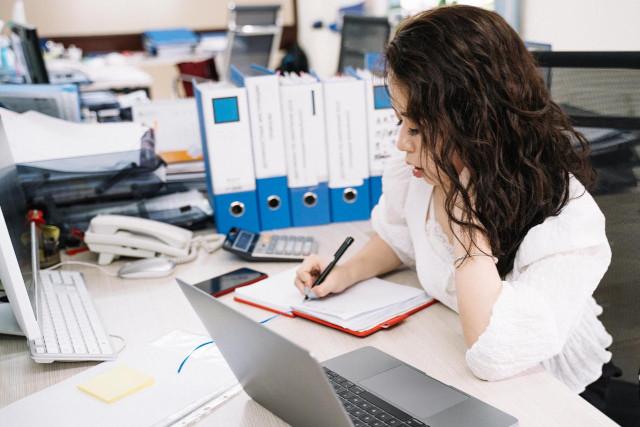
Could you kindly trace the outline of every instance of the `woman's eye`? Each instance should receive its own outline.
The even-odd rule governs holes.
[[[409,128],[408,132],[410,136],[415,136],[419,134],[419,130],[415,128]]]
[[[397,126],[401,126],[403,122],[402,118],[401,120],[400,118],[397,123]]]

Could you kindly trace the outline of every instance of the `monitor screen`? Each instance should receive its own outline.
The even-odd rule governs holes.
[[[373,52],[383,52],[388,42],[390,31],[390,27],[387,18],[379,17],[370,17],[345,15],[341,35],[342,36],[338,70],[340,73],[346,67],[365,68],[365,54]]]
[[[259,66],[269,68],[271,55],[273,44],[276,38],[276,34],[247,34],[235,33],[232,38],[229,64],[235,66],[244,73],[248,73],[251,65],[255,64]]]
[[[32,305],[35,305],[35,286],[33,278],[30,229],[26,219],[27,208],[24,194],[18,182],[16,166],[13,161],[5,131],[0,119],[0,205],[13,247]]]
[[[49,84],[48,74],[40,47],[39,40],[36,29],[32,27],[28,27],[12,23],[10,25],[12,33],[12,40],[13,48],[16,53],[16,58],[25,75],[26,83],[41,84]]]

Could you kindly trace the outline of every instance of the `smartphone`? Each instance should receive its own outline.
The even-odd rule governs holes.
[[[234,290],[235,288],[255,283],[268,277],[267,274],[248,268],[239,268],[239,269],[220,275],[196,284],[195,287],[196,287],[216,297],[224,295]]]

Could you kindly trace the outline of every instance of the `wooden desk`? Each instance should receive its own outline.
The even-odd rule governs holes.
[[[464,357],[465,347],[460,324],[456,314],[439,303],[411,317],[394,329],[382,331],[362,340],[302,319],[277,318],[268,323],[268,327],[306,348],[320,361],[366,345],[374,346],[412,365],[437,379],[460,389],[518,418],[521,426],[610,426],[614,423],[542,369],[504,381],[486,382],[476,379],[466,366]],[[91,268],[76,268],[83,272],[90,292],[109,332],[125,337],[128,343],[146,343],[176,329],[205,334],[204,328],[175,283],[172,277],[155,280],[121,280],[105,276]],[[15,337],[1,336],[0,341],[0,407],[69,377],[94,364],[90,363],[56,363],[48,365],[36,364],[29,357],[25,340]],[[280,426],[285,424],[242,392],[227,402],[199,424],[205,426]],[[191,284],[247,264],[227,252],[220,251],[212,255],[201,254],[196,261],[177,267],[176,275]],[[347,234],[355,237],[355,247],[363,246],[370,232],[368,222],[339,224],[305,229],[294,229],[295,233],[313,234],[319,241],[322,255],[330,255]],[[256,319],[263,319],[269,316],[267,312],[231,301],[228,295],[226,300],[239,310]],[[408,269],[389,275],[390,280],[417,285],[416,274]],[[271,274],[289,268],[291,264],[256,263],[251,267]]]

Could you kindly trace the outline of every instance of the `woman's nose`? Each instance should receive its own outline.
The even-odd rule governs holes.
[[[402,130],[399,134],[396,144],[396,147],[401,151],[408,153],[412,153],[414,150],[413,144],[409,140],[406,136],[404,136]]]

